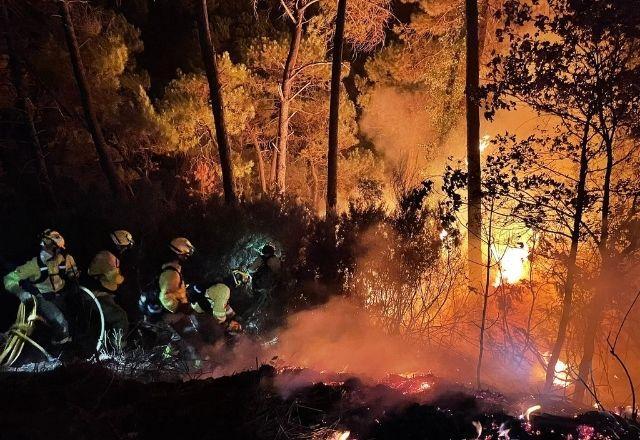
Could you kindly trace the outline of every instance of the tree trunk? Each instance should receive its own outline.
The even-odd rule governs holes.
[[[479,352],[476,371],[476,380],[477,388],[481,389],[481,375],[484,352],[484,344],[486,328],[486,322],[488,306],[489,292],[489,287],[491,268],[491,251],[490,253],[492,238],[492,224],[494,203],[492,199],[491,210],[489,216],[488,234],[487,243],[487,252],[485,270],[485,282],[483,294],[483,304],[479,337]]]
[[[197,14],[198,31],[200,47],[209,87],[211,105],[214,121],[217,142],[222,174],[224,195],[226,204],[232,205],[237,202],[231,157],[231,152],[226,129],[222,91],[217,64],[215,49],[213,45],[209,25],[207,0],[199,0],[199,7]]]
[[[577,266],[576,265],[578,247],[580,235],[580,226],[582,222],[583,211],[586,197],[586,181],[588,169],[588,163],[587,152],[590,118],[585,123],[583,135],[580,147],[581,148],[579,178],[577,183],[576,208],[573,218],[573,225],[571,233],[571,244],[567,264],[567,276],[565,282],[561,316],[557,335],[547,367],[544,391],[547,392],[551,391],[555,374],[555,367],[559,359],[564,344],[569,323],[572,311],[572,298]]]
[[[38,135],[34,120],[34,108],[28,96],[27,87],[25,82],[23,62],[16,49],[12,38],[11,23],[7,6],[7,1],[5,0],[2,5],[2,10],[11,77],[13,83],[17,94],[18,107],[29,135],[31,150],[36,166],[40,189],[45,196],[54,207],[58,206],[57,198],[50,179],[43,151]]]
[[[609,272],[611,268],[611,256],[608,251],[611,178],[613,163],[613,140],[611,136],[605,135],[606,156],[607,155],[603,189],[599,251],[601,258],[601,269],[599,279],[593,299],[590,303],[586,321],[586,327],[584,335],[582,356],[578,373],[580,380],[576,383],[574,399],[579,402],[584,403],[585,399],[586,385],[589,381],[595,348],[595,342],[603,312],[607,305],[609,293],[607,282],[611,275]]]
[[[482,219],[481,214],[481,170],[479,144],[479,131],[480,125],[479,108],[477,100],[479,84],[478,16],[478,9],[477,0],[466,0],[466,91],[467,154],[468,170],[468,255],[469,289],[478,293],[482,291],[481,269],[482,265],[481,234]]]
[[[300,47],[302,36],[305,9],[303,7],[296,10],[296,21],[292,25],[292,32],[290,46],[282,77],[280,96],[279,118],[278,127],[276,189],[279,194],[284,194],[286,190],[286,176],[289,123],[290,104],[293,81],[292,77],[294,72]]]
[[[66,40],[73,70],[76,82],[78,86],[85,117],[99,160],[100,165],[109,183],[111,190],[116,197],[120,199],[125,199],[126,195],[125,188],[116,170],[116,168],[109,154],[106,141],[103,134],[101,127],[98,121],[89,85],[86,77],[86,73],[82,61],[69,6],[67,0],[58,0],[59,9],[63,21]]]
[[[329,129],[328,144],[328,158],[327,162],[328,166],[327,179],[327,216],[337,217],[337,190],[338,168],[338,143],[341,73],[343,49],[343,38],[346,14],[347,0],[338,0],[337,10],[333,43],[332,69],[330,99]]]
[[[260,186],[262,194],[267,194],[267,184],[265,167],[264,160],[257,135],[254,133],[252,133],[252,141],[253,143],[257,161]]]

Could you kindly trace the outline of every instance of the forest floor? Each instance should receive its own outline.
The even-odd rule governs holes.
[[[393,376],[380,383],[366,383],[358,379],[335,376],[331,381],[313,383],[306,369],[279,371],[269,366],[225,377],[170,381],[141,381],[125,378],[105,366],[83,362],[39,373],[0,373],[0,439],[262,439],[429,439],[552,438],[590,439],[601,438],[640,439],[640,427],[609,413],[588,412],[577,415],[567,406],[554,415],[537,412],[528,418],[521,415],[515,400],[493,392],[475,392],[458,385],[444,383],[431,376],[412,378]]]

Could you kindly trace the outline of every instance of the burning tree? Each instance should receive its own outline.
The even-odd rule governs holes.
[[[492,118],[497,110],[528,106],[537,112],[552,127],[520,140],[509,134],[497,138],[501,153],[488,163],[494,175],[501,179],[501,194],[514,200],[510,214],[541,234],[548,250],[548,256],[562,260],[566,269],[561,278],[562,309],[555,341],[548,363],[545,389],[550,390],[553,383],[555,366],[565,345],[574,307],[574,297],[580,277],[580,249],[588,255],[592,243],[598,247],[600,256],[599,270],[603,277],[608,273],[610,255],[609,234],[613,181],[613,166],[624,167],[628,144],[623,141],[626,126],[638,105],[638,91],[631,85],[638,82],[637,52],[638,40],[620,14],[630,12],[622,5],[615,14],[609,2],[596,0],[573,2],[565,0],[547,0],[543,5],[537,1],[530,3],[513,0],[507,2],[498,14],[505,25],[496,31],[499,38],[508,42],[509,50],[504,54],[495,54],[489,65],[491,82],[484,90],[487,95],[487,116]],[[581,372],[583,382],[590,365],[590,354],[587,346]],[[616,190],[617,203],[623,203],[633,192]],[[601,304],[600,294],[596,288],[594,303]],[[586,339],[593,338],[595,331],[591,329]],[[591,318],[596,323],[600,318],[592,313]],[[619,183],[626,187],[622,178]]]

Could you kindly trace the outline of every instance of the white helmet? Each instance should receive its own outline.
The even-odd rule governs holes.
[[[110,233],[110,237],[114,244],[120,248],[127,249],[131,247],[135,244],[131,233],[125,230],[117,230]]]
[[[65,241],[63,236],[57,231],[50,229],[46,229],[41,235],[41,245],[47,245],[52,244],[56,247],[61,249],[65,249]]]
[[[179,256],[189,257],[195,252],[195,248],[189,240],[183,237],[174,238],[170,243],[169,246],[172,251]]]

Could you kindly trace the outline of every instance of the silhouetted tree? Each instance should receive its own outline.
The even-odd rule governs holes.
[[[207,4],[207,0],[198,0],[198,6],[197,17],[199,41],[209,87],[211,106],[214,120],[216,141],[217,142],[222,174],[224,196],[227,204],[235,204],[237,200],[233,171],[231,160],[231,152],[226,129],[223,98],[222,91],[216,59],[216,53],[213,44],[210,31]]]
[[[108,181],[112,192],[118,198],[126,198],[125,188],[118,174],[112,159],[109,154],[108,147],[98,120],[82,60],[69,5],[67,0],[58,0],[58,4],[64,27],[65,35],[71,63],[81,99],[87,125],[91,135],[99,160],[100,165]]]

